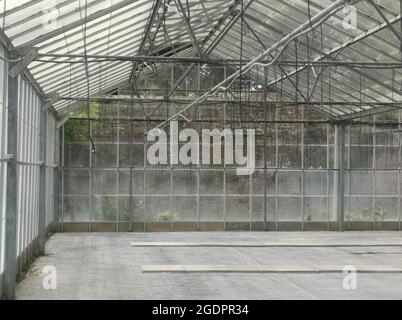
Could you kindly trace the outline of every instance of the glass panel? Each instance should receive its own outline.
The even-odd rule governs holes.
[[[348,175],[350,180],[349,184],[346,184],[346,193],[350,193],[352,195],[372,195],[373,193],[373,173],[371,172],[357,171],[350,171]],[[348,190],[348,186],[350,186],[350,191]]]
[[[63,203],[63,222],[88,222],[90,218],[89,207],[89,197],[83,196],[64,196]]]
[[[117,145],[115,144],[96,144],[95,146],[96,152],[92,153],[93,161],[93,167],[116,167],[117,165]]]
[[[131,176],[132,180],[132,194],[135,195],[142,195],[144,192],[144,172],[141,170],[132,170]],[[130,191],[129,187],[130,185],[130,170],[119,170],[119,194],[122,195],[129,195]]]
[[[204,196],[200,196],[200,220],[203,221],[223,221],[223,197]]]
[[[175,212],[170,210],[171,206],[170,196],[145,196],[145,217],[146,221],[164,222],[173,221],[175,217]]]
[[[89,177],[89,170],[72,170],[64,169],[64,195],[89,195],[89,184],[90,180]]]
[[[378,195],[397,195],[398,193],[398,172],[386,171],[388,172],[376,172],[375,177],[375,194]]]
[[[299,195],[301,192],[301,180],[302,172],[278,171],[278,193],[281,195]]]
[[[171,170],[146,170],[146,188],[145,193],[148,195],[155,195],[159,194],[164,195],[169,195],[171,192]]]
[[[301,221],[301,206],[302,202],[300,197],[278,197],[277,220],[280,221]]]
[[[120,196],[118,199],[119,217],[119,221],[124,222],[143,222],[144,220],[144,208],[143,197],[137,196],[132,196],[131,199],[131,206],[132,210],[130,215],[129,211],[130,205],[130,197],[124,196]]]
[[[90,155],[90,149],[89,144],[85,143],[69,143],[64,145],[64,166],[67,167],[89,167]]]
[[[117,194],[117,170],[93,170],[93,182],[92,193],[95,195],[113,195]]]
[[[226,212],[225,221],[249,221],[250,219],[250,197],[239,197],[227,196],[226,199]]]
[[[345,220],[354,221],[373,221],[373,198],[369,197],[347,196],[345,202]]]
[[[374,215],[375,221],[379,222],[386,221],[397,221],[399,217],[398,214],[398,198],[396,197],[376,197],[375,200],[375,206]]]
[[[331,209],[328,205],[328,200],[327,198],[319,197],[305,197],[304,200],[304,208],[303,206],[304,214],[304,221],[328,221],[328,213]]]
[[[304,174],[304,194],[307,195],[326,195],[327,193],[327,180],[328,175],[327,171],[305,171]]]
[[[246,176],[238,175],[237,174],[236,170],[226,170],[226,194],[231,195],[245,195],[250,193],[250,176]]]
[[[104,196],[92,195],[92,221],[99,222],[108,222],[117,221],[117,197],[113,196]]]
[[[186,221],[190,222],[198,220],[197,219],[197,197],[189,196],[175,196],[172,198],[173,204],[173,217],[175,221]]]
[[[197,185],[198,181],[197,176],[197,171],[193,170],[174,170],[173,173],[173,194],[178,195],[196,195],[197,193]]]
[[[206,194],[210,195],[219,194],[223,194],[223,171],[221,170],[200,170],[200,194]]]

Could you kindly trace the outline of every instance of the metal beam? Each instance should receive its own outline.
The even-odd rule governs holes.
[[[60,157],[60,129],[57,128],[56,123],[55,125],[55,131],[54,160],[55,164],[57,164],[53,169],[53,183],[54,197],[53,201],[54,201],[53,205],[54,215],[54,220],[55,226],[58,226],[59,220],[59,190],[60,192],[59,185],[59,178],[60,162],[61,164]],[[57,231],[57,228],[56,230],[53,231]]]
[[[385,16],[380,7],[375,1],[371,0],[368,1],[375,7],[375,8],[380,15],[387,24],[388,26],[395,35],[396,36],[398,40],[402,42],[402,40],[401,36],[396,30],[390,22],[386,16]]]
[[[161,0],[155,0],[153,6],[152,10],[149,17],[148,22],[147,22],[143,37],[137,51],[137,55],[140,55],[142,52],[145,44],[150,34],[155,21],[155,19],[157,16],[158,11],[160,7]],[[131,81],[132,78],[138,65],[137,61],[133,66],[129,81]]]
[[[188,17],[182,4],[180,0],[174,0],[176,4],[176,5],[180,12],[179,14],[181,15],[183,22],[192,41],[193,45],[196,49],[198,53],[199,56],[202,56],[202,52],[195,35],[193,31],[192,27],[190,23],[190,17]]]
[[[15,77],[25,69],[38,55],[38,49],[36,48],[31,48],[27,54],[17,63],[15,64],[9,72],[9,74],[11,77]]]
[[[110,62],[117,61],[166,63],[170,64],[179,63],[197,63],[215,65],[232,65],[237,66],[241,64],[245,65],[251,61],[250,59],[243,59],[240,61],[239,59],[213,58],[206,56],[199,57],[185,56],[164,56],[142,55],[131,56],[119,55],[87,55],[89,62]],[[366,67],[382,69],[385,68],[402,68],[402,63],[398,62],[368,62],[364,61],[360,62],[356,61],[337,61],[297,60],[279,60],[274,62],[274,65],[283,66],[296,66],[301,64],[305,64],[317,66],[356,67],[362,68]],[[85,63],[83,54],[63,54],[39,53],[36,61],[47,63],[55,63],[59,64],[63,63],[70,64],[76,64]],[[47,60],[45,61],[41,58],[68,58],[65,60]],[[263,59],[260,63],[269,63],[273,61],[272,59],[267,60]]]
[[[6,202],[6,215],[5,238],[5,253],[4,276],[4,294],[6,299],[13,300],[15,296],[17,269],[17,196],[18,192],[17,187],[17,166],[18,120],[18,104],[20,77],[12,77],[8,76],[8,130],[7,153],[14,155],[9,161],[7,165],[7,179]],[[11,58],[15,58],[13,55]]]
[[[383,105],[379,104],[377,107],[371,108],[367,110],[356,112],[342,116],[339,116],[338,119],[342,121],[351,120],[366,117],[368,117],[379,114],[392,111],[401,110],[402,108],[401,104],[393,103],[395,104]]]
[[[64,118],[58,121],[57,120],[56,127],[58,129],[59,129],[68,121],[70,117],[67,114]]]
[[[240,11],[237,15],[233,16],[231,21],[226,25],[222,31],[206,49],[204,55],[208,56],[220,42],[225,34],[229,31],[241,16],[242,14]],[[229,8],[228,15],[226,15],[219,21],[217,25],[208,35],[203,42],[202,47],[212,38],[215,33],[223,24],[226,21],[227,17],[234,13],[238,4],[238,1],[235,1],[231,8]],[[192,63],[184,72],[168,93],[166,98],[169,98],[186,78],[198,63]],[[245,10],[252,4],[254,0],[250,0],[250,1],[247,5],[244,10]],[[154,111],[151,115],[157,112],[157,110],[161,107],[161,103]]]
[[[313,60],[314,62],[318,62],[354,44],[360,41],[365,39],[370,36],[388,27],[388,25],[385,21],[383,24],[377,25],[369,30],[365,32],[363,32],[347,41],[340,45],[332,49],[328,52],[320,55]],[[302,71],[311,66],[311,62],[304,65],[289,73],[285,76],[270,82],[269,85],[273,85],[290,77]],[[390,20],[389,23],[394,23],[402,19],[400,13],[398,16]]]
[[[154,128],[159,128],[165,125],[176,118],[183,113],[194,106],[206,100],[210,95],[224,86],[228,83],[234,81],[242,72],[247,71],[254,65],[271,53],[277,50],[279,51],[282,46],[286,46],[289,42],[298,37],[303,33],[311,29],[311,26],[322,23],[330,16],[332,15],[344,5],[345,0],[337,0],[316,15],[274,44],[269,48],[265,50],[242,68],[231,75],[210,89],[204,94],[179,112],[168,118],[168,119]]]
[[[43,104],[42,107],[42,111],[46,111],[56,103],[59,99],[59,94],[56,92],[55,92],[47,95],[47,99],[46,100]]]

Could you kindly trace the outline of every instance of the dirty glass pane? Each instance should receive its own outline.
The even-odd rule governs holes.
[[[223,221],[223,197],[215,196],[216,197],[210,196],[200,196],[200,221]]]
[[[90,218],[89,205],[89,197],[85,196],[64,196],[63,203],[63,222],[88,222]]]

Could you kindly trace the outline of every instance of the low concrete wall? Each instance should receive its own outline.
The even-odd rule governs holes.
[[[131,223],[127,222],[94,222],[90,223],[86,222],[79,222],[59,223],[55,232],[174,232],[197,231],[340,231],[340,224],[336,222],[295,222],[291,221],[271,222],[267,222],[264,229],[264,222],[229,222],[206,221],[202,222],[135,222]],[[343,225],[343,231],[368,231],[372,230],[393,231],[401,230],[401,224],[397,221],[391,222],[345,222]]]

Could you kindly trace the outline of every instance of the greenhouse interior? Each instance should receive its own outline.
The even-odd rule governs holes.
[[[252,298],[377,297],[378,291],[382,297],[402,298],[401,239],[402,185],[402,1],[391,0],[0,0],[0,221],[0,297],[7,299],[113,299]],[[342,289],[342,267],[355,264],[361,279],[357,290]],[[57,291],[41,286],[49,266],[57,269],[58,281]],[[275,276],[297,283],[297,290],[288,284],[269,288]],[[209,286],[192,292],[192,282],[209,281]],[[87,276],[94,285],[87,288],[78,283]],[[373,249],[381,255],[364,255]]]

